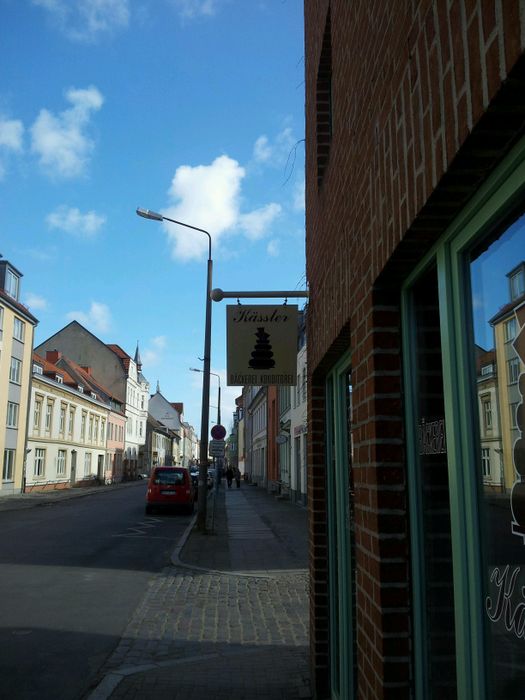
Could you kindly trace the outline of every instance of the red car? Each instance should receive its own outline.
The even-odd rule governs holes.
[[[146,514],[150,514],[155,507],[175,507],[183,509],[189,513],[193,513],[195,496],[193,484],[188,469],[183,467],[167,466],[154,467],[149,479],[146,500]]]

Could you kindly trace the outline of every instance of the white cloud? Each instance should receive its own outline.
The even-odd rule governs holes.
[[[287,164],[293,155],[293,151],[297,140],[294,136],[291,127],[285,127],[277,135],[272,142],[265,134],[258,137],[255,142],[253,149],[253,158],[257,163],[266,164],[276,167],[281,167]]]
[[[62,205],[48,215],[46,221],[49,228],[62,230],[80,237],[89,238],[95,236],[99,230],[106,222],[106,217],[93,211],[82,214],[78,208],[73,208]]]
[[[293,200],[293,208],[298,211],[305,211],[305,182],[303,178],[301,181],[296,183],[294,187]]]
[[[264,236],[269,227],[281,212],[282,208],[279,204],[271,203],[261,208],[253,211],[249,213],[240,215],[239,220],[241,227],[245,230],[248,237],[253,240],[259,239]]]
[[[0,180],[4,179],[6,171],[6,166],[4,160],[9,153],[18,152],[22,151],[22,142],[24,130],[23,123],[18,120],[11,120],[0,116]]]
[[[94,85],[84,89],[71,88],[66,93],[66,100],[71,103],[72,107],[55,116],[52,112],[42,109],[31,129],[32,141],[32,151],[38,155],[42,168],[52,176],[58,175],[64,178],[73,178],[83,174],[87,166],[94,144],[84,132],[85,127],[90,123],[91,113],[100,109],[104,100],[98,89]]]
[[[22,140],[24,129],[22,122],[19,120],[11,120],[0,117],[0,147],[13,151],[22,151]]]
[[[25,295],[25,303],[30,309],[37,310],[43,310],[47,309],[48,305],[47,300],[43,297],[39,295],[30,292]]]
[[[184,19],[192,19],[201,16],[212,16],[216,13],[217,7],[217,0],[172,0],[172,3],[180,15]]]
[[[280,252],[280,244],[279,240],[275,239],[273,239],[268,242],[267,248],[267,252],[269,256],[274,257],[278,257]]]
[[[75,320],[87,327],[90,327],[99,332],[105,332],[109,330],[111,326],[111,314],[108,306],[102,303],[93,301],[88,312],[87,313],[80,311],[72,311],[67,314],[66,317],[69,321]]]
[[[166,347],[166,336],[158,336],[153,338],[152,338],[148,346],[144,351],[140,353],[143,364],[146,367],[158,364],[161,358],[163,352]]]
[[[268,136],[262,135],[258,137],[254,145],[253,152],[253,156],[256,161],[261,162],[267,162],[272,156],[272,148],[269,144]]]
[[[259,238],[265,234],[267,229],[281,210],[280,205],[273,203],[251,212],[240,213],[241,185],[245,175],[245,170],[236,160],[224,155],[217,158],[209,165],[201,165],[193,167],[187,165],[181,166],[176,170],[168,195],[175,203],[163,211],[164,215],[174,219],[186,222],[210,232],[213,246],[217,245],[226,232],[244,231],[249,238]],[[194,232],[166,222],[165,229],[172,244],[174,257],[185,259],[200,258],[208,250],[208,241],[204,233]]]
[[[126,28],[129,23],[129,0],[33,0],[33,4],[46,10],[53,21],[61,32],[69,39],[77,42],[90,43],[96,41],[100,35],[111,33],[116,30]]]

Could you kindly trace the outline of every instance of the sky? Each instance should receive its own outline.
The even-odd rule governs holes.
[[[22,273],[21,300],[39,320],[35,335],[36,346],[75,319],[106,343],[116,343],[133,357],[138,341],[145,378],[169,400],[184,403],[184,418],[200,432],[202,374],[189,371],[203,366],[207,236],[182,227],[139,218],[134,211],[140,206],[209,231],[212,238],[213,286],[228,290],[305,290],[304,169],[304,85],[303,4],[301,0],[0,0],[0,253]],[[229,430],[240,387],[226,387],[226,303],[213,303],[211,370],[222,378],[222,422]],[[212,375],[210,419],[215,423],[218,380]]]

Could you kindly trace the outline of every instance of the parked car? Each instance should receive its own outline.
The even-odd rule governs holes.
[[[195,493],[193,483],[188,469],[183,467],[161,466],[153,469],[148,485],[146,497],[146,513],[150,514],[154,508],[168,508],[172,507],[184,510],[189,513],[193,513],[194,507]]]
[[[139,473],[138,472],[137,477],[139,480],[148,479],[148,474],[144,472],[143,473]]]

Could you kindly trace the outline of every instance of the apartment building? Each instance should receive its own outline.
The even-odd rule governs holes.
[[[30,395],[31,369],[31,360],[34,332],[37,320],[20,301],[21,281],[22,273],[5,259],[0,261],[0,458],[2,462],[2,479],[0,485],[0,492],[4,496],[22,491],[26,454],[27,423]]]

